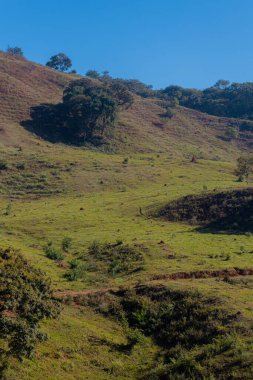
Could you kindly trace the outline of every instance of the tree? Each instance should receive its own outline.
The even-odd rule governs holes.
[[[22,49],[19,47],[12,47],[8,46],[8,48],[6,50],[7,53],[14,56],[18,56],[23,57],[24,55]]]
[[[95,70],[88,70],[85,75],[91,78],[98,79],[100,78],[100,74]]]
[[[80,95],[71,98],[67,103],[63,103],[63,107],[65,108],[65,130],[70,138],[74,141],[91,141],[95,138],[103,137],[105,130],[114,124],[116,114],[117,106],[116,102],[105,94],[101,93],[100,95],[96,94],[91,94],[90,96]],[[64,133],[64,126],[63,131]]]
[[[36,344],[46,339],[46,335],[39,330],[39,324],[45,318],[54,318],[59,314],[60,310],[59,302],[54,298],[49,280],[45,278],[43,273],[39,270],[34,268],[24,259],[20,253],[11,248],[6,249],[0,249],[0,348],[0,378],[2,378],[5,371],[11,358],[15,358],[21,361],[25,357],[31,357]]]
[[[230,83],[230,81],[222,79],[221,79],[217,81],[214,86],[215,88],[224,89],[228,87]]]
[[[251,157],[239,157],[237,161],[237,167],[235,171],[235,175],[238,177],[238,181],[241,182],[245,180],[246,180],[247,183],[249,181],[249,177],[252,171],[253,162],[253,158]]]
[[[46,66],[50,67],[56,70],[63,72],[65,72],[72,67],[72,63],[70,58],[65,54],[63,53],[59,53],[59,54],[52,56],[48,62],[47,61]]]
[[[34,132],[54,142],[61,141],[68,143],[79,145],[88,142],[97,145],[103,143],[109,131],[111,133],[116,119],[118,108],[128,108],[133,102],[133,96],[129,90],[120,81],[111,78],[105,81],[99,80],[94,80],[86,76],[81,79],[72,81],[64,90],[62,102],[55,105],[51,104],[42,104],[31,109],[31,120],[24,125]]]

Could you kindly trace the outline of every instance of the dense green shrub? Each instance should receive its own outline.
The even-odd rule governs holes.
[[[34,268],[23,258],[21,254],[13,249],[9,248],[7,249],[0,249],[0,337],[1,344],[0,357],[0,364],[2,372],[6,369],[9,360],[14,357],[20,360],[24,357],[30,357],[37,343],[42,341],[47,337],[39,329],[40,322],[45,318],[55,318],[59,313],[60,309],[58,301],[54,298],[49,280],[45,278],[42,272]]]
[[[62,252],[61,252],[52,245],[54,244],[50,241],[51,242],[48,242],[46,246],[43,248],[45,253],[46,257],[52,260],[59,261],[63,260],[64,258],[64,256]]]
[[[127,245],[120,241],[114,244],[106,243],[99,243],[95,241],[90,245],[88,252],[91,257],[106,264],[107,270],[110,275],[115,276],[119,274],[125,274],[134,272],[143,269],[144,260],[143,255],[136,247],[131,247]]]
[[[70,268],[65,275],[68,281],[76,281],[80,279],[84,279],[86,277],[87,271],[87,265],[77,260],[73,260],[68,264],[70,264]]]

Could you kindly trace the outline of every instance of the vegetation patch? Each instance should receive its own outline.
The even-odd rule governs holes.
[[[62,103],[55,104],[45,104],[31,108],[31,120],[24,121],[22,125],[30,130],[47,139],[53,142],[63,142],[76,145],[82,145],[85,143],[91,143],[94,145],[100,145],[103,141],[104,137],[115,123],[117,112],[119,107],[127,107],[131,105],[133,101],[132,95],[124,85],[112,79],[102,80],[87,78],[83,78],[71,82],[64,90]]]
[[[179,221],[194,224],[198,224],[204,226],[199,230],[203,231],[207,230],[235,232],[253,232],[253,189],[245,189],[243,190],[235,190],[226,192],[214,193],[208,193],[196,196],[190,195],[179,199],[170,203],[163,208],[159,210],[156,216],[164,218],[171,221]]]
[[[110,275],[114,276],[122,274],[128,274],[139,271],[143,269],[144,259],[142,252],[136,247],[132,247],[128,245],[124,244],[120,241],[114,244],[106,243],[104,244],[94,241],[89,248],[88,252],[90,256],[94,258],[98,262],[105,264],[107,271]]]
[[[46,335],[39,329],[40,322],[46,318],[54,318],[58,315],[60,310],[58,301],[54,298],[49,280],[45,278],[42,272],[32,267],[22,256],[19,252],[10,248],[8,249],[0,249],[0,327],[0,379],[4,378],[4,373],[8,366],[11,358],[15,358],[21,361],[25,357],[31,357],[34,349],[36,345],[46,339]]]
[[[174,290],[162,286],[140,286],[130,290],[122,290],[109,294],[91,295],[82,300],[80,298],[79,303],[92,306],[97,311],[107,316],[115,318],[123,325],[128,338],[127,349],[131,348],[140,342],[142,336],[152,337],[154,343],[160,350],[155,362],[150,364],[139,373],[138,379],[160,380],[165,379],[250,379],[252,367],[252,352],[247,351],[247,344],[243,342],[248,331],[245,325],[241,327],[241,313],[233,313],[221,307],[221,303],[218,299],[205,297],[199,293]]]

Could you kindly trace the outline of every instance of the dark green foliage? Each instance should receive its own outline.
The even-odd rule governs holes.
[[[233,83],[229,85],[229,82],[224,80],[219,80],[215,85],[202,91],[194,89],[186,89],[179,86],[170,86],[159,92],[158,95],[164,98],[177,98],[180,104],[186,107],[196,109],[200,111],[219,116],[240,118],[249,119],[253,119],[253,82],[239,83]]]
[[[22,49],[19,47],[8,47],[6,51],[9,54],[15,56],[23,57],[24,55]]]
[[[230,83],[230,81],[222,79],[221,79],[217,81],[214,86],[215,88],[224,89],[228,87]]]
[[[64,257],[63,253],[58,250],[54,247],[52,241],[48,242],[46,246],[43,248],[45,253],[46,257],[52,260],[59,261],[63,260],[64,258]]]
[[[142,253],[137,249],[124,244],[122,242],[118,242],[114,244],[102,244],[94,241],[89,248],[89,255],[97,260],[106,264],[107,270],[110,275],[115,276],[119,274],[125,274],[135,272],[143,269],[143,265],[144,261]]]
[[[91,78],[98,79],[100,78],[100,74],[95,70],[88,70],[85,75]]]
[[[238,334],[244,334],[247,330],[241,328],[240,314],[231,313],[220,306],[219,300],[203,296],[199,293],[174,290],[162,286],[140,286],[130,290],[121,290],[105,298],[89,298],[88,304],[102,313],[111,315],[121,321],[128,340],[128,345],[132,346],[141,342],[142,335],[152,338],[160,350],[156,360],[150,364],[147,370],[141,370],[138,378],[143,380],[208,379],[251,379],[247,375],[251,373],[252,363],[252,354],[248,355],[246,346],[238,338]]]
[[[70,59],[66,54],[62,53],[58,53],[57,55],[52,56],[48,62],[46,63],[46,67],[47,66],[54,69],[59,71],[64,72],[71,68],[72,64],[71,60]]]
[[[112,131],[116,119],[118,107],[129,107],[133,99],[131,94],[123,87],[115,82],[104,83],[88,78],[72,81],[64,91],[63,98],[63,102],[56,105],[46,104],[31,108],[31,113],[32,121],[23,122],[23,125],[34,132],[54,142],[61,141],[68,143],[79,145],[87,142],[96,145],[103,143],[106,135]]]
[[[112,81],[114,81],[118,84],[126,88],[130,92],[145,98],[155,96],[155,91],[153,90],[151,85],[147,85],[138,80],[132,79],[126,80],[128,79],[115,79]]]
[[[130,106],[133,102],[133,97],[131,93],[119,80],[110,78],[105,80],[93,80],[89,78],[84,78],[77,80],[73,81],[65,88],[63,96],[63,101],[68,102],[71,98],[82,95],[87,97],[102,96],[107,97],[114,100],[117,106],[120,106],[126,108]]]
[[[65,276],[68,280],[69,281],[75,281],[86,278],[85,277],[87,272],[87,265],[77,260],[73,260],[68,264],[70,264],[70,268],[68,272],[65,275]]]
[[[16,250],[10,249],[0,249],[0,338],[1,342],[0,361],[3,370],[6,367],[10,358],[14,357],[20,360],[24,357],[30,357],[36,344],[47,338],[39,329],[39,323],[45,318],[54,318],[58,315],[60,310],[59,303],[54,299],[50,283],[44,276],[42,272],[33,268]]]
[[[201,224],[205,226],[205,228],[201,228],[202,231],[209,230],[239,232],[253,231],[253,189],[246,189],[217,193],[209,193],[197,196],[190,195],[179,199],[168,204],[157,212],[156,216],[164,218],[173,221],[180,221],[195,224]]]

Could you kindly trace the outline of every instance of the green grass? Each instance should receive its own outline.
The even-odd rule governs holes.
[[[149,282],[153,276],[182,271],[186,272],[203,269],[217,269],[237,267],[253,267],[253,258],[252,249],[253,237],[249,235],[219,235],[196,232],[193,226],[149,218],[150,211],[170,201],[189,194],[196,194],[207,190],[239,188],[233,173],[234,165],[229,162],[201,160],[196,164],[191,164],[187,159],[173,159],[166,154],[136,154],[128,157],[128,162],[123,163],[125,155],[112,155],[91,151],[57,146],[41,152],[40,163],[36,171],[36,176],[40,171],[50,178],[50,170],[56,170],[55,190],[60,188],[60,192],[48,194],[30,194],[26,193],[10,198],[9,191],[3,192],[0,202],[1,225],[0,232],[2,246],[10,245],[21,250],[26,257],[36,266],[44,270],[51,279],[55,289],[68,289],[77,290],[101,288],[111,286],[127,286],[140,282]],[[88,308],[65,306],[62,316],[59,320],[44,324],[44,329],[49,333],[50,339],[38,348],[36,358],[21,365],[14,363],[9,374],[10,379],[56,379],[131,379],[136,378],[136,368],[147,363],[155,354],[157,348],[148,338],[144,344],[137,345],[131,354],[123,353],[119,350],[110,351],[112,342],[119,344],[124,342],[126,338],[120,326],[107,318],[97,315]],[[87,250],[93,240],[103,243],[113,243],[120,240],[132,247],[141,246],[144,253],[144,270],[134,273],[123,273],[119,276],[111,276],[105,271],[101,272],[95,268],[87,271],[87,275],[76,281],[69,281],[65,276],[68,262],[80,256],[88,257]],[[252,288],[240,285],[233,285],[216,279],[169,281],[170,286],[181,289],[198,289],[206,293],[214,293],[230,303],[233,309],[243,311],[248,318],[253,318],[251,310]],[[43,248],[48,241],[52,241],[54,245],[59,251],[64,237],[72,238],[72,244],[65,256],[63,265],[46,257]],[[32,152],[21,153],[26,168],[24,172],[32,172],[31,160]],[[11,168],[15,162],[15,152],[11,151],[3,157]],[[11,208],[6,216],[6,209],[11,202]],[[48,167],[49,161],[54,168]],[[48,189],[52,188],[49,180]]]

